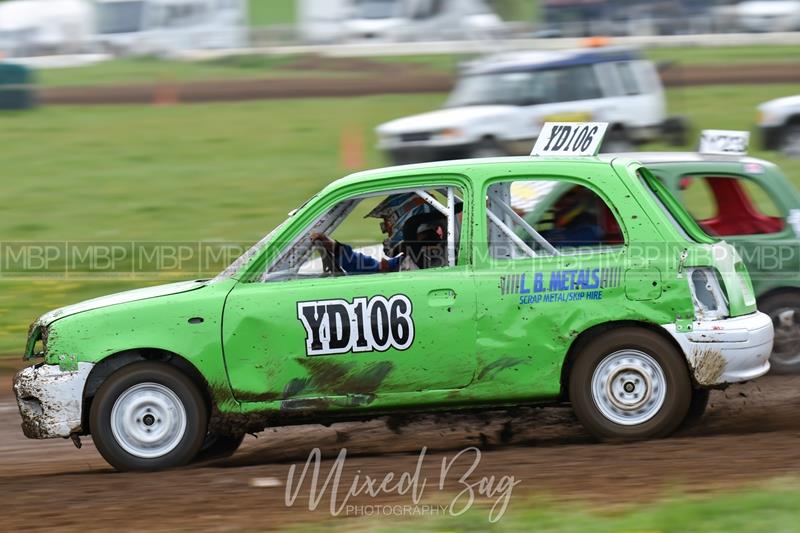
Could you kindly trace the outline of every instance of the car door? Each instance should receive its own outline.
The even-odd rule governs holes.
[[[567,350],[578,332],[611,314],[608,301],[653,299],[660,295],[660,282],[654,286],[648,281],[648,291],[626,293],[626,279],[640,274],[625,269],[624,234],[615,217],[600,197],[587,188],[561,180],[519,180],[501,194],[493,190],[499,183],[489,188],[486,213],[487,263],[476,265],[476,285],[483,305],[479,304],[477,349],[478,371],[474,388],[491,387],[505,398],[536,399],[553,398],[559,394],[561,371]],[[555,218],[548,220],[550,210],[560,210],[574,221],[585,218],[570,236]],[[556,205],[569,195],[578,195],[579,202],[561,207]],[[590,206],[584,215],[578,212],[581,201]],[[593,223],[602,228],[596,232],[587,231]],[[534,230],[537,236],[524,229],[525,224]]]
[[[240,283],[231,292],[226,302],[223,326],[223,342],[230,383],[238,400],[245,402],[281,402],[281,409],[309,407],[317,400],[355,408],[369,405],[378,397],[382,397],[382,406],[391,405],[390,397],[401,403],[414,399],[402,399],[416,392],[457,389],[468,384],[474,374],[475,306],[475,288],[468,258],[456,260],[454,255],[445,267],[395,272]],[[340,203],[320,209],[320,215],[336,209]]]

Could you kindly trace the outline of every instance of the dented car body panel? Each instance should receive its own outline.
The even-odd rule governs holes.
[[[232,434],[260,430],[270,424],[348,415],[560,401],[564,399],[565,369],[577,341],[612,327],[635,324],[663,331],[684,354],[697,386],[714,387],[759,376],[770,368],[760,352],[771,342],[771,328],[757,328],[736,347],[753,346],[753,351],[728,352],[727,332],[737,335],[760,322],[746,270],[732,246],[706,238],[697,241],[680,229],[639,176],[641,165],[630,159],[598,158],[501,158],[389,168],[357,174],[330,184],[217,279],[129,294],[46,315],[32,326],[26,357],[43,359],[35,371],[26,370],[18,380],[18,397],[28,400],[37,395],[24,393],[48,387],[42,368],[53,374],[88,372],[83,387],[71,388],[61,412],[87,403],[106,374],[129,361],[156,357],[179,361],[205,387],[211,408],[211,431]],[[457,264],[442,268],[368,275],[264,281],[265,271],[325,213],[341,201],[358,195],[426,187],[457,187],[464,196]],[[560,179],[590,189],[609,205],[625,239],[620,245],[598,251],[497,260],[487,254],[487,192],[492,185],[512,179]],[[693,268],[716,269],[727,295],[726,314],[714,320],[698,316],[688,277]],[[79,410],[77,426],[72,415],[47,413],[48,419],[69,420],[66,426],[25,433],[38,438],[91,432]],[[709,328],[717,337],[697,340],[686,333]],[[43,417],[30,408],[21,413],[30,427]],[[723,360],[703,356],[695,344],[712,347],[707,353],[722,354]],[[346,323],[349,337],[335,338]]]

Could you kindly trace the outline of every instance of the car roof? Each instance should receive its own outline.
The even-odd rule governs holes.
[[[326,189],[337,188],[341,186],[378,181],[387,177],[399,174],[408,174],[423,173],[427,171],[440,171],[461,172],[457,169],[479,166],[488,166],[509,167],[534,164],[538,162],[543,162],[570,165],[583,164],[610,165],[612,160],[619,159],[628,159],[618,155],[610,156],[602,155],[597,157],[575,156],[568,157],[564,156],[523,156],[467,159],[393,166],[363,171],[346,176],[331,183]],[[632,161],[636,161],[636,157],[632,157]]]
[[[507,53],[490,56],[468,64],[464,72],[466,74],[508,73],[517,72],[526,72],[584,65],[590,65],[604,62],[637,60],[641,58],[640,54],[634,50],[623,48],[604,48],[600,49],[587,49],[556,51],[531,51]]]
[[[746,155],[703,154],[696,152],[631,152],[627,153],[603,154],[601,158],[608,158],[621,157],[637,161],[643,164],[678,163],[695,163],[699,162],[716,163],[755,163],[767,166],[773,166],[772,162]]]

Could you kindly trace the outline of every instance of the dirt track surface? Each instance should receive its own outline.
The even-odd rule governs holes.
[[[460,450],[474,445],[482,449],[480,465],[468,480],[473,482],[484,476],[514,475],[518,481],[510,501],[510,510],[536,495],[614,505],[634,501],[645,501],[675,490],[702,491],[733,487],[777,476],[800,475],[800,378],[779,376],[713,393],[710,409],[700,424],[669,439],[630,444],[600,444],[592,442],[575,421],[568,408],[521,409],[516,413],[495,413],[488,417],[460,415],[427,416],[393,430],[384,418],[368,422],[273,429],[247,439],[237,454],[225,461],[175,471],[147,474],[120,474],[109,469],[87,438],[79,451],[68,441],[29,441],[22,436],[15,404],[10,396],[0,396],[0,492],[5,510],[0,529],[29,531],[56,527],[69,530],[181,530],[269,529],[290,523],[330,520],[330,494],[324,496],[317,512],[308,512],[309,478],[291,509],[283,502],[289,466],[296,462],[301,469],[311,449],[319,447],[327,459],[321,464],[322,483],[343,446],[348,452],[339,492],[345,492],[356,474],[382,479],[388,472],[413,474],[422,446],[430,448],[423,460],[422,477],[428,480],[421,504],[446,504],[462,489],[457,480],[474,459],[474,455],[462,456],[448,474],[444,492],[437,491],[442,459],[452,460]],[[361,495],[350,502],[358,505],[389,504],[411,505],[410,495],[389,494],[375,498]],[[277,479],[279,487],[253,487],[253,479]]]
[[[453,76],[441,74],[428,74],[409,68],[393,67],[398,72],[386,73],[385,66],[375,62],[364,62],[357,65],[356,77],[325,79],[314,78],[268,79],[209,81],[180,84],[67,87],[55,87],[43,88],[38,91],[39,100],[44,104],[128,104],[231,101],[262,99],[359,96],[379,94],[436,92],[445,92],[451,89],[455,80]],[[764,65],[708,66],[671,66],[662,72],[663,82],[667,87],[722,84],[800,83],[800,68],[795,64]]]

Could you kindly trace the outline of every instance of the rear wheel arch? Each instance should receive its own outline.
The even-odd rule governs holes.
[[[153,348],[138,348],[115,353],[105,358],[96,364],[88,376],[84,389],[83,398],[82,421],[83,434],[91,433],[89,414],[91,410],[92,401],[100,388],[107,378],[121,369],[137,362],[152,361],[160,361],[176,369],[189,378],[203,398],[207,414],[212,410],[212,396],[209,384],[200,371],[187,359],[178,354],[163,349]]]
[[[562,365],[560,380],[560,400],[568,402],[569,380],[571,371],[578,356],[585,347],[598,338],[610,332],[623,328],[637,328],[653,332],[669,342],[679,353],[683,354],[683,350],[674,338],[660,325],[646,322],[631,320],[625,320],[598,324],[587,329],[580,333],[572,342]],[[687,359],[682,356],[682,362],[691,373]]]
[[[765,301],[780,295],[781,296],[787,294],[793,295],[800,298],[800,287],[784,286],[780,287],[777,287],[770,289],[757,297],[758,306],[760,307],[763,303]]]

